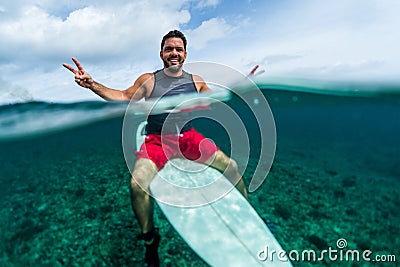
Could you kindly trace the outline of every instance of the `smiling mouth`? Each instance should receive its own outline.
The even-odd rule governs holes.
[[[179,58],[169,58],[168,60],[171,64],[176,65],[180,64]]]

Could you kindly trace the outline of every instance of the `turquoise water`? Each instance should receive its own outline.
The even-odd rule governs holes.
[[[135,238],[139,232],[130,207],[128,185],[130,175],[123,156],[121,132],[125,104],[97,102],[62,104],[34,102],[0,106],[0,157],[2,164],[0,171],[0,226],[0,266],[140,266],[143,252],[142,243]],[[275,236],[285,250],[320,250],[336,247],[337,240],[346,239],[349,249],[373,251],[373,255],[395,255],[400,259],[400,156],[400,95],[389,91],[371,91],[367,94],[360,94],[355,90],[323,92],[322,88],[277,87],[260,85],[275,117],[277,139],[275,160],[264,184],[250,196],[250,200],[261,216],[268,219],[275,230]],[[159,253],[165,266],[207,266],[186,244],[156,209],[156,222],[163,236]],[[196,120],[195,127],[213,140],[223,149],[229,150],[230,145],[217,126],[210,129],[207,120]],[[243,119],[251,134],[257,131],[257,124],[252,120],[251,111],[235,96],[228,103]],[[363,262],[330,261],[326,259],[322,262],[293,262],[294,266],[371,266],[371,263]],[[253,138],[249,166],[238,165],[245,171],[244,179],[248,185],[255,164],[263,164],[257,162],[259,139]],[[373,266],[395,266],[395,263],[379,263]],[[133,121],[141,122],[144,116],[137,115]]]

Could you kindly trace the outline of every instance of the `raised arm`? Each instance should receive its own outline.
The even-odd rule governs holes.
[[[211,91],[211,90],[206,83],[202,77],[193,74],[193,78],[196,88],[199,93]],[[252,78],[265,72],[265,70],[261,70],[257,72],[259,65],[257,65],[253,67],[253,68],[249,73],[247,76],[247,78]]]
[[[257,65],[254,67],[253,68],[247,76],[248,78],[252,78],[253,77],[261,74],[265,72],[265,70],[260,70],[260,71],[256,73],[256,72],[259,67],[259,65]]]
[[[85,70],[81,64],[76,58],[71,58],[75,64],[77,69],[72,66],[68,64],[64,63],[63,66],[75,74],[75,82],[82,87],[92,90],[96,94],[106,100],[123,101],[130,101],[133,97],[136,101],[142,98],[146,95],[146,88],[143,83],[150,78],[149,74],[145,74],[139,77],[132,86],[125,90],[118,90],[107,87],[93,80],[93,79]]]

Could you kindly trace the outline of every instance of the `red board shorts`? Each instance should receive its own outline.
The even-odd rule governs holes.
[[[176,158],[186,158],[198,162],[203,163],[209,159],[219,148],[214,143],[192,128],[188,131],[184,132],[180,135],[174,134],[168,134],[164,135],[156,134],[148,134],[145,139],[145,141],[141,146],[139,151],[136,151],[137,158],[146,158],[152,160],[160,170],[166,164],[169,159]]]

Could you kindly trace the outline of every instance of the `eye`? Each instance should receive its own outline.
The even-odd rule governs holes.
[[[177,52],[182,53],[186,50],[182,47],[176,47],[168,46],[164,48],[164,52],[171,52],[175,49]]]

